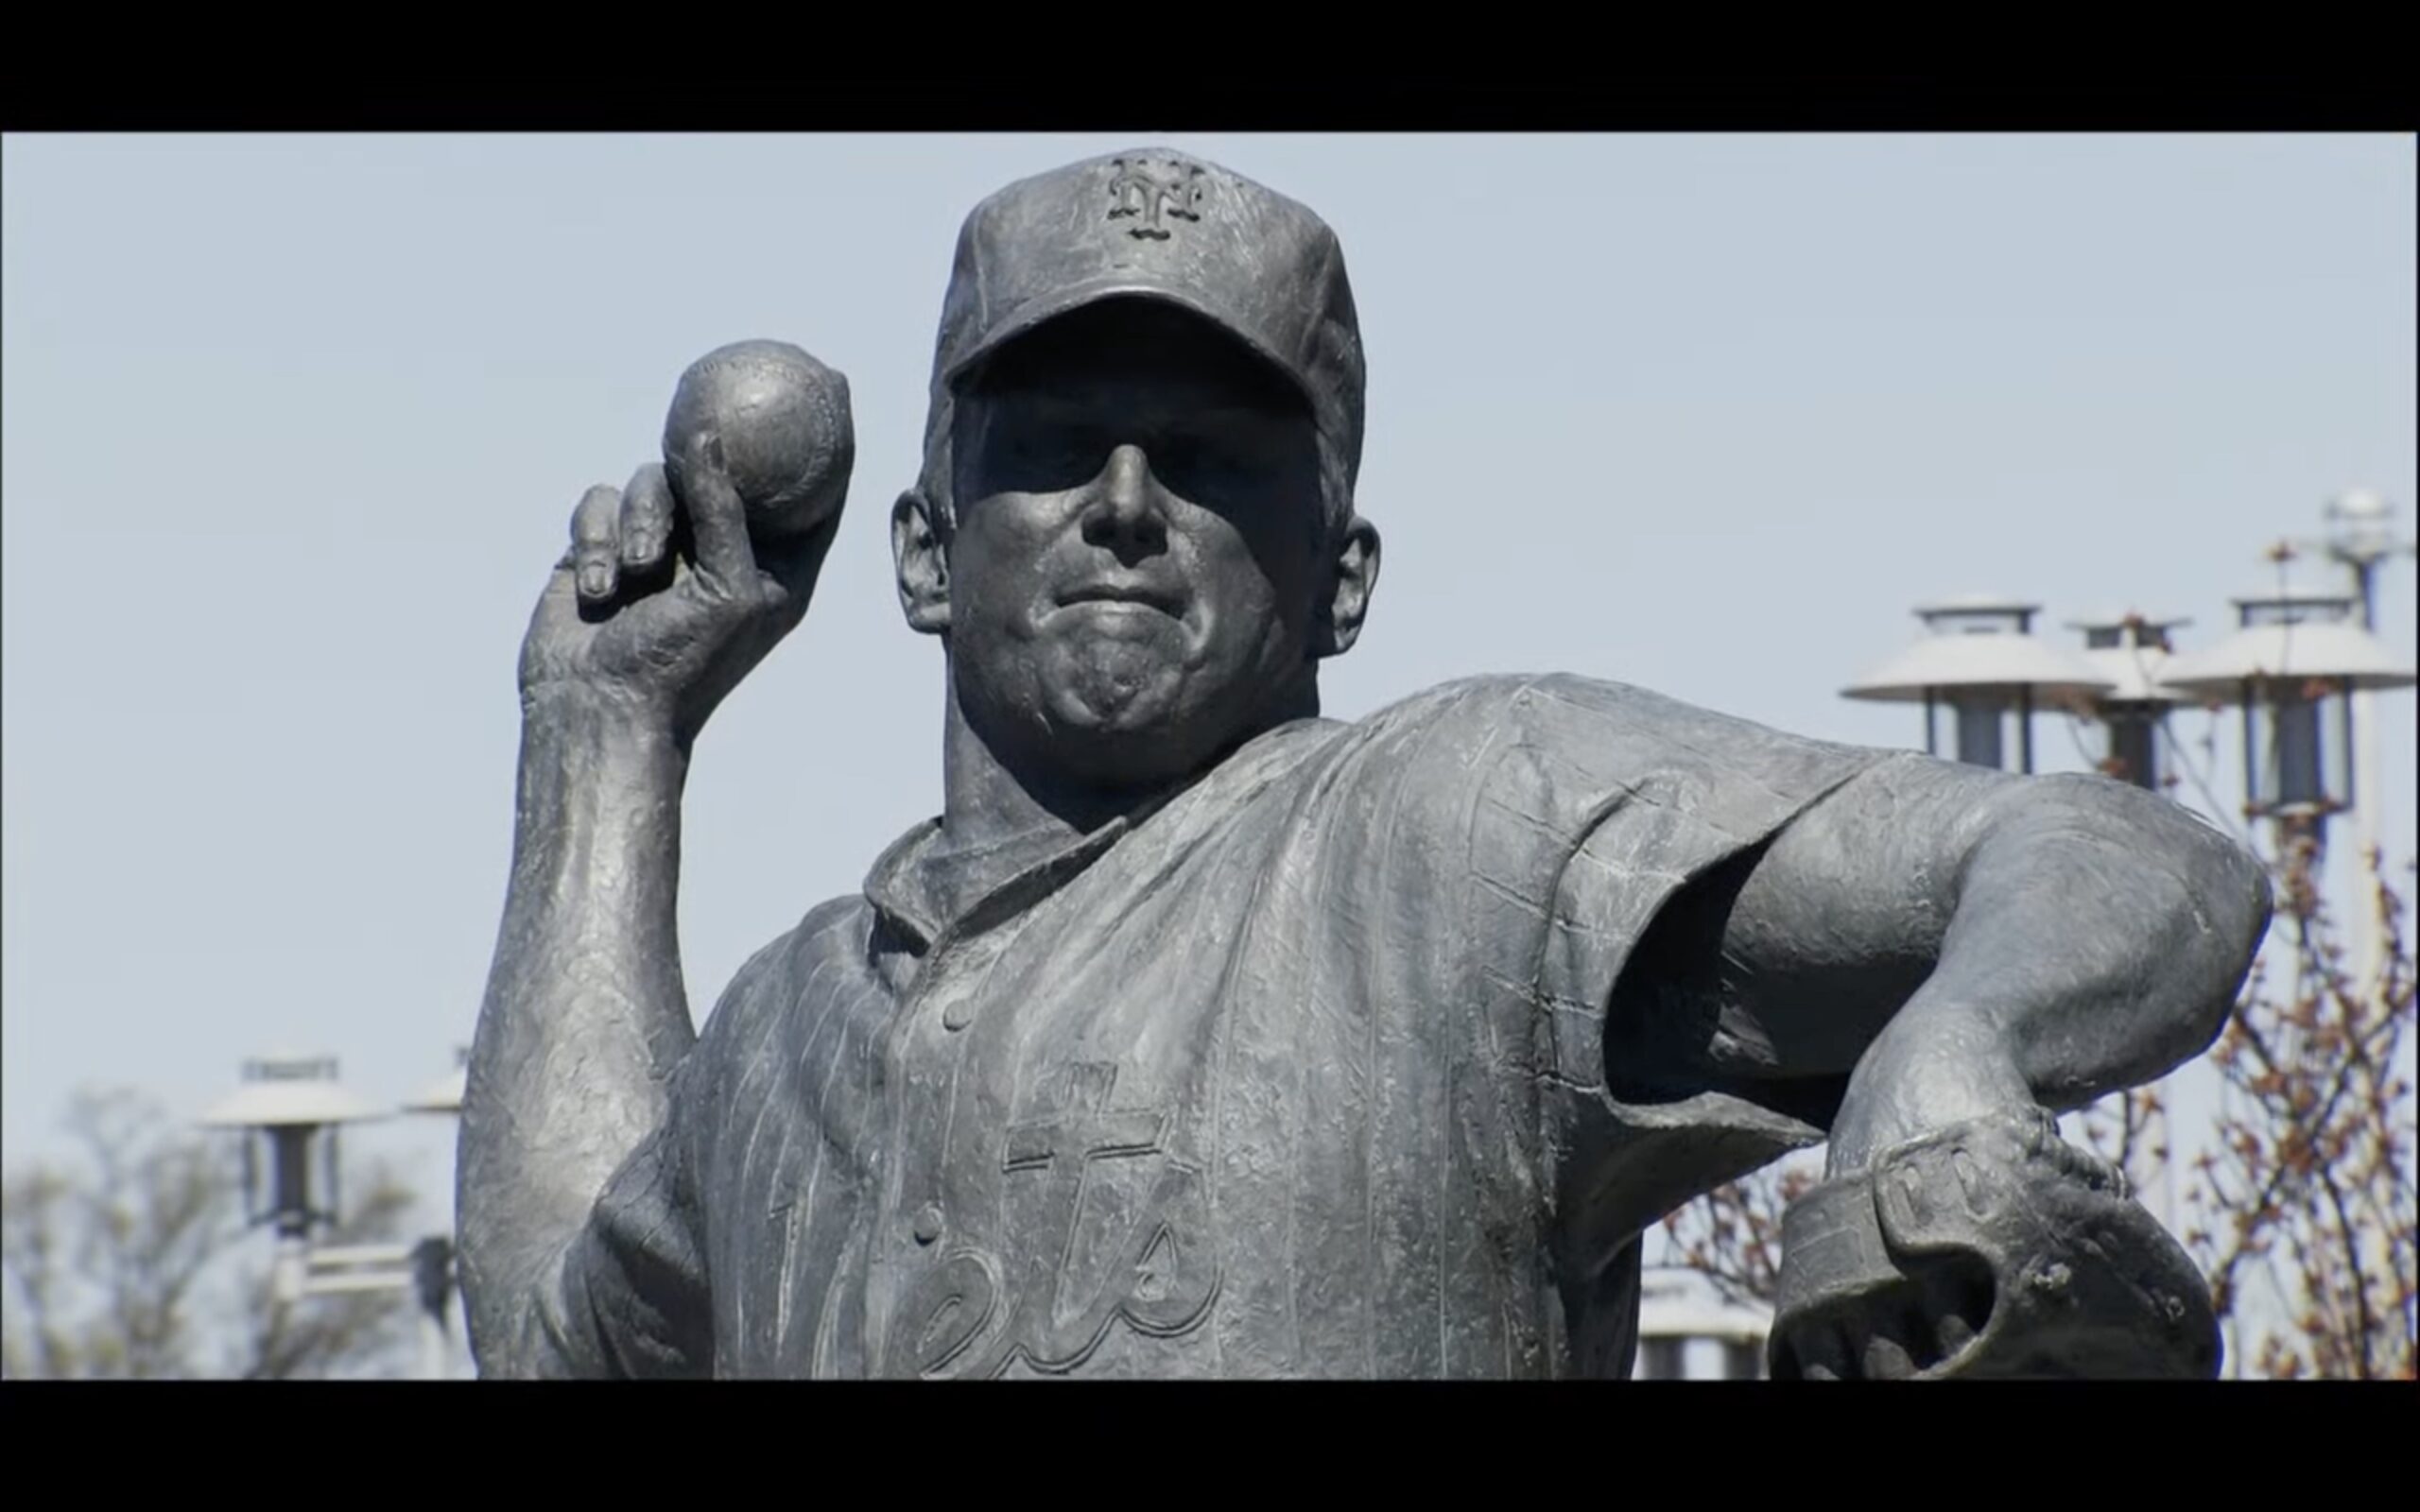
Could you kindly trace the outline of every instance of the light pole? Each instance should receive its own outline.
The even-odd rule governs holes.
[[[2354,582],[2363,628],[2374,635],[2377,631],[2377,579],[2378,567],[2393,557],[2420,555],[2420,543],[2399,534],[2394,504],[2373,490],[2351,490],[2331,500],[2322,512],[2330,528],[2322,546],[2327,556],[2347,569]],[[2365,689],[2351,695],[2355,744],[2361,768],[2375,775],[2383,769],[2376,693]],[[2376,777],[2356,796],[2354,817],[2358,852],[2365,858],[2377,852],[2387,818]],[[2381,966],[2382,937],[2375,926],[2364,929],[2363,981],[2374,981]]]
[[[2341,593],[2289,586],[2235,599],[2240,627],[2218,644],[2170,662],[2160,675],[2165,686],[2216,702],[2235,701],[2243,714],[2244,816],[2272,821],[2280,850],[2299,837],[2324,848],[2328,818],[2354,806],[2362,779],[2353,761],[2351,696],[2357,692],[2411,687],[2420,678],[2354,619],[2354,599]]]
[[[245,1061],[239,1089],[202,1116],[202,1125],[239,1130],[247,1222],[272,1226],[276,1248],[271,1280],[275,1297],[290,1306],[311,1290],[311,1236],[316,1228],[333,1222],[339,1191],[337,1130],[344,1125],[379,1119],[378,1111],[341,1085],[334,1057],[276,1053]],[[324,1189],[328,1206],[320,1207],[314,1184]]]
[[[2354,577],[2363,629],[2377,632],[2376,576],[2377,566],[2394,557],[2420,555],[2420,542],[2400,535],[2395,521],[2396,507],[2380,493],[2367,490],[2351,490],[2330,500],[2322,512],[2330,528],[2323,546],[2328,556],[2346,567]]]
[[[450,1373],[449,1306],[455,1283],[455,1257],[451,1239],[442,1235],[425,1237],[412,1250],[413,1283],[420,1308],[424,1379],[445,1379]],[[464,1099],[469,1054],[467,1047],[457,1047],[455,1070],[428,1084],[404,1104],[405,1111],[458,1118]]]
[[[2104,773],[2154,792],[2165,792],[2174,785],[2162,733],[2168,709],[2190,698],[2159,681],[2163,668],[2175,654],[2170,631],[2192,623],[2185,618],[2152,618],[2136,613],[2085,617],[2066,622],[2069,628],[2083,631],[2086,643],[2082,657],[2108,680],[2111,686],[2091,699],[2091,712],[2107,732],[2100,766]]]
[[[411,1291],[420,1306],[423,1334],[422,1375],[430,1380],[448,1375],[445,1322],[453,1281],[450,1242],[434,1236],[413,1246],[314,1244],[314,1233],[335,1222],[340,1206],[337,1129],[345,1124],[377,1120],[388,1116],[340,1085],[335,1057],[280,1054],[248,1060],[240,1088],[203,1115],[202,1125],[236,1130],[241,1143],[248,1222],[273,1226],[277,1248],[272,1278],[274,1296],[288,1306],[311,1297],[362,1291]],[[461,1070],[406,1105],[406,1111],[458,1114],[461,1099]],[[321,1207],[315,1185],[326,1193]]]
[[[2339,811],[2375,812],[2375,802],[2361,802],[2363,785],[2379,780],[2374,752],[2367,752],[2366,772],[2355,764],[2353,698],[2359,694],[2410,687],[2420,678],[2354,619],[2354,599],[2346,593],[2290,587],[2236,599],[2241,627],[2224,641],[2171,663],[2162,675],[2167,685],[2190,695],[2239,703],[2243,728],[2244,815],[2272,821],[2274,850],[2281,859],[2297,840],[2308,839],[2316,855],[2325,850],[2326,821]],[[2382,925],[2370,906],[2350,909],[2362,983],[2374,981],[2382,963]]]
[[[1926,751],[1939,754],[1937,710],[1945,703],[1954,716],[1956,759],[1974,765],[2005,770],[2013,721],[2017,772],[2033,771],[2032,714],[2045,700],[2092,697],[2110,691],[2112,680],[2073,654],[2045,644],[2031,633],[2031,622],[2041,607],[1997,595],[1980,595],[1919,606],[1914,611],[1928,632],[1880,667],[1842,691],[1844,698],[1924,705]]]

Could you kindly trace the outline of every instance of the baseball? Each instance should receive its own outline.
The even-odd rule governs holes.
[[[755,339],[722,347],[701,358],[683,374],[667,415],[663,443],[666,470],[676,490],[685,495],[683,459],[701,431],[719,436],[726,474],[746,506],[751,535],[766,541],[803,533],[828,519],[843,501],[854,458],[853,424],[846,379],[793,344]]]

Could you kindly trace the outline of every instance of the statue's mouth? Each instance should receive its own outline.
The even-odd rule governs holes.
[[[1172,618],[1182,618],[1183,602],[1178,594],[1145,581],[1123,579],[1096,580],[1062,593],[1056,602],[1063,608],[1086,604],[1119,605],[1150,610]]]

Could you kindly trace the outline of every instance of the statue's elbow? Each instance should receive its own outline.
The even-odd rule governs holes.
[[[2239,986],[2272,922],[2274,910],[2274,888],[2269,872],[2248,847],[2230,842],[2238,866],[2232,881],[2233,896],[2238,910],[2232,937],[2235,949],[2235,985]]]
[[[2195,813],[2168,799],[2102,778],[2048,779],[2100,834],[2131,857],[2147,895],[2165,899],[2143,921],[2142,955],[2134,970],[2154,1009],[2159,1058],[2176,1065],[2206,1051],[2225,1029],[2268,931],[2275,903],[2269,870],[2251,848]]]
[[[2267,868],[2249,846],[2197,823],[2191,851],[2180,871],[2190,894],[2189,904],[2200,949],[2193,974],[2200,989],[2192,993],[2190,1031],[2196,1055],[2215,1041],[2224,1028],[2252,969],[2273,915],[2273,887]]]

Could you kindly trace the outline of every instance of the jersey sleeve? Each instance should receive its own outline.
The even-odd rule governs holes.
[[[1439,941],[1422,968],[1483,1020],[1485,1051],[1542,1091],[1545,1179],[1565,1184],[1562,1211],[1578,1251],[1600,1258],[1693,1195],[1822,1138],[1803,1118],[1717,1090],[1685,1090],[1652,1103],[1627,1096],[1606,1056],[1608,1010],[1649,930],[1694,881],[1765,846],[1803,812],[1893,753],[1799,737],[1615,682],[1559,675],[1480,679],[1445,686],[1373,721],[1372,755],[1397,748],[1386,783],[1402,793],[1381,844],[1399,858],[1418,833],[1416,874],[1397,860],[1378,903],[1420,910],[1424,939]]]
[[[710,1377],[715,1362],[714,1311],[701,1179],[715,1127],[716,1090],[724,1080],[733,1022],[757,1010],[764,987],[789,937],[786,936],[749,960],[725,991],[700,1037],[670,1078],[665,1119],[634,1148],[602,1188],[584,1223],[538,1293],[513,1353],[525,1373],[542,1378],[676,1379]]]
[[[1454,858],[1389,887],[1420,894],[1437,914],[1431,928],[1450,929],[1494,971],[1535,989],[1561,1024],[1542,1071],[1581,1087],[1603,1084],[1600,1047],[1585,1024],[1598,1020],[1641,936],[1677,892],[1715,868],[1764,846],[1816,801],[1892,753],[1799,737],[1617,683],[1567,675],[1479,678],[1445,686],[1374,719],[1363,760],[1400,796],[1370,808],[1422,831],[1426,850]]]
[[[1572,677],[1530,679],[1510,696],[1505,738],[1517,750],[1491,764],[1480,802],[1512,807],[1541,821],[1537,844],[1551,848],[1552,881],[1536,978],[1559,1018],[1555,1074],[1581,1087],[1601,1087],[1606,1081],[1599,1027],[1611,998],[1658,919],[1702,877],[1760,850],[1823,798],[1893,753],[1805,738],[1616,684]]]
[[[1638,1047],[1630,1040],[1609,1048],[1609,1026],[1617,1003],[1669,1005],[1670,998],[1638,978],[1668,965],[1642,948],[1694,893],[1692,885],[1754,856],[1828,794],[1897,753],[1808,739],[1618,686],[1556,678],[1530,695],[1555,702],[1556,713],[1528,726],[1561,759],[1589,767],[1603,789],[1558,875],[1535,981],[1550,1019],[1554,1073],[1564,1091],[1557,1143],[1575,1198],[1564,1214],[1575,1251],[1607,1253],[1697,1195],[1821,1140],[1824,1129],[1801,1108],[1693,1082],[1670,1067],[1630,1063]],[[1678,1041],[1651,1034],[1648,1044]]]
[[[643,1142],[608,1183],[584,1228],[567,1250],[555,1286],[541,1299],[538,1320],[544,1343],[539,1375],[629,1379],[703,1377],[711,1373],[713,1348],[709,1286],[681,1122],[676,1116]]]

